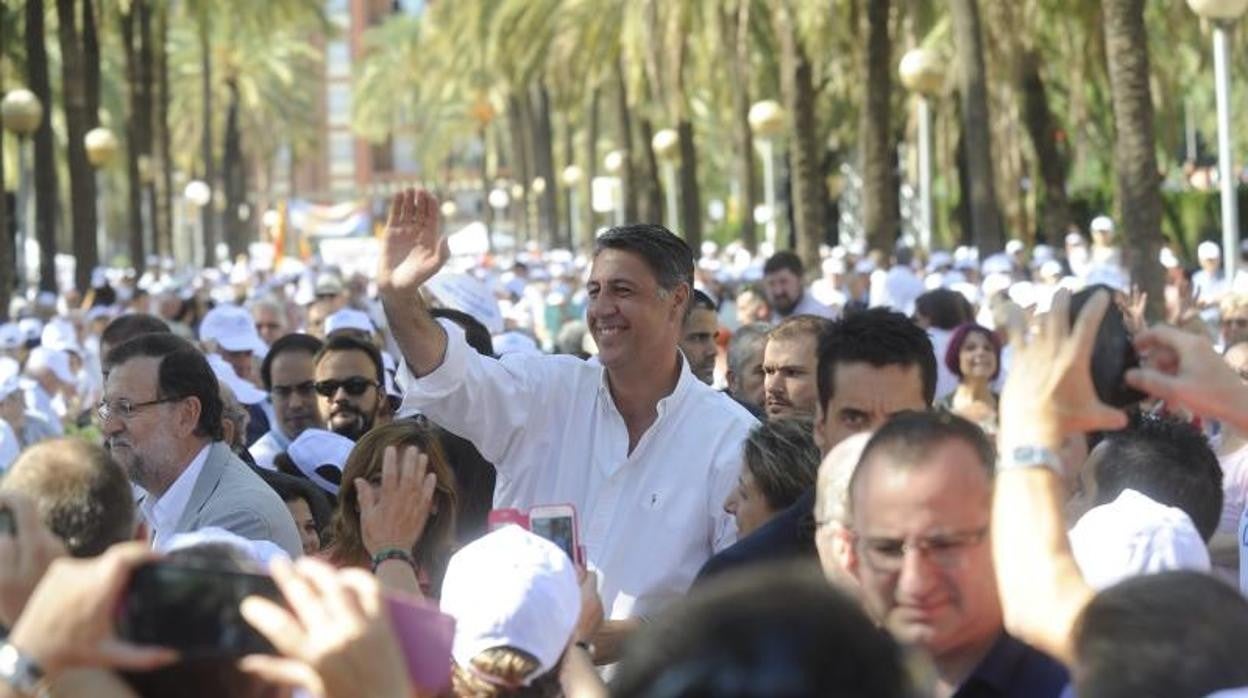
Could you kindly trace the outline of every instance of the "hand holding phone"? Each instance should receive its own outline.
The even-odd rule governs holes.
[[[533,507],[528,514],[531,532],[554,543],[564,551],[578,566],[583,568],[585,564],[579,537],[579,529],[575,509],[570,503]]]
[[[1095,341],[1091,362],[1091,372],[1094,388],[1099,399],[1108,406],[1122,408],[1139,402],[1148,396],[1126,384],[1125,375],[1128,370],[1140,367],[1139,357],[1134,346],[1133,338],[1128,330],[1122,311],[1118,304],[1111,302],[1099,326]],[[1085,304],[1100,290],[1113,294],[1113,289],[1103,285],[1088,286],[1072,297],[1070,305],[1070,321],[1072,326]]]

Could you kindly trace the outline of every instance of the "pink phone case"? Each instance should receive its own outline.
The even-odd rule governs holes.
[[[439,694],[450,685],[451,669],[451,653],[454,634],[455,622],[452,617],[441,612],[429,602],[403,594],[387,593],[384,598],[390,620],[406,662],[410,678],[415,686],[425,692]]]

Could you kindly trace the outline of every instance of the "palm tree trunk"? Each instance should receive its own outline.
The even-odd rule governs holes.
[[[654,132],[653,125],[649,119],[643,118],[638,121],[641,141],[645,146],[639,150],[642,157],[644,173],[639,179],[640,201],[639,212],[640,220],[635,222],[663,223],[663,194],[657,158],[652,147]]]
[[[789,160],[794,224],[797,252],[807,269],[816,269],[819,264],[819,246],[823,238],[823,216],[825,209],[826,189],[821,181],[820,166],[822,147],[818,140],[815,110],[815,94],[811,64],[797,34],[791,6],[786,2],[777,14],[777,26],[781,47],[781,86],[785,99],[791,137]]]
[[[231,260],[246,250],[238,214],[245,192],[241,190],[245,175],[241,139],[238,123],[239,115],[239,95],[236,81],[230,78],[227,82],[229,98],[223,141],[222,178],[225,201],[224,232]]]
[[[965,144],[970,184],[969,201],[973,238],[982,257],[1002,250],[1004,238],[1001,215],[994,187],[986,79],[983,57],[981,26],[977,0],[951,0],[951,15],[957,49],[959,92],[962,100],[963,136]]]
[[[514,91],[509,95],[507,115],[514,162],[510,168],[512,180],[520,184],[527,195],[528,185],[532,178],[531,163],[528,146],[529,132],[525,104],[527,100],[522,97],[521,91]],[[527,205],[524,196],[510,201],[514,211],[518,212],[517,243],[522,235],[527,238],[529,228],[528,224]]]
[[[554,140],[549,90],[540,82],[532,88],[532,104],[533,108],[532,137],[535,176],[543,179],[546,185],[544,190],[539,194],[537,204],[539,237],[548,249],[568,246],[565,242],[566,238],[561,234],[558,213],[558,181],[555,175],[553,152]]]
[[[893,146],[891,124],[892,62],[889,26],[890,0],[875,0],[867,4],[866,78],[864,82],[863,106],[860,112],[859,130],[862,153],[862,207],[863,224],[870,247],[886,251],[892,250],[899,231],[899,209],[896,173],[896,152]]]
[[[735,160],[736,178],[740,196],[739,205],[738,237],[752,254],[757,248],[757,228],[753,213],[759,198],[759,182],[756,173],[753,135],[748,116],[751,103],[749,84],[750,77],[750,37],[749,32],[750,0],[735,0],[735,7],[720,6],[720,19],[726,56],[731,78],[733,107],[733,127],[738,154]]]
[[[98,264],[96,201],[96,190],[93,170],[87,158],[84,139],[91,123],[87,90],[87,78],[80,35],[77,26],[75,0],[57,0],[58,20],[58,34],[62,57],[62,78],[71,192],[72,238],[74,255],[76,260],[75,285],[83,294],[89,288],[91,273]]]
[[[620,148],[623,152],[624,156],[619,176],[622,180],[623,194],[624,220],[629,223],[640,222],[639,211],[640,193],[635,165],[633,143],[633,121],[629,105],[627,87],[624,75],[622,59],[617,59],[614,68],[617,87],[616,94],[616,113]]]
[[[155,161],[159,175],[153,180],[158,191],[151,197],[156,212],[152,219],[155,224],[154,237],[160,255],[173,258],[173,223],[174,197],[171,130],[169,124],[171,97],[168,54],[168,7],[166,3],[157,3],[157,24],[156,37],[149,47],[155,55],[156,74],[154,86],[157,94],[154,104],[154,139],[159,151],[159,156]]]
[[[140,179],[139,157],[143,154],[144,146],[140,132],[139,121],[143,118],[143,114],[135,31],[139,3],[133,3],[127,11],[122,11],[119,15],[128,103],[126,144],[127,148],[126,167],[129,234],[128,238],[129,256],[136,269],[141,271],[145,261],[143,234],[142,196],[142,183]]]
[[[201,216],[205,267],[212,267],[216,265],[216,248],[217,234],[215,208],[215,198],[222,195],[217,189],[215,159],[213,148],[212,126],[213,120],[212,69],[209,20],[206,14],[199,17],[199,35],[201,58],[201,161],[203,180],[212,190],[214,200],[201,208]]]
[[[1144,0],[1106,0],[1102,3],[1107,61],[1116,130],[1114,157],[1118,195],[1128,263],[1133,280],[1148,296],[1147,316],[1154,321],[1163,313],[1163,279],[1158,257],[1161,241],[1161,197],[1154,136],[1154,111],[1150,89],[1150,64],[1144,14]],[[1224,254],[1237,254],[1238,250],[1225,250]]]
[[[595,238],[595,218],[592,202],[592,183],[597,174],[598,150],[597,145],[601,127],[601,87],[596,86],[593,90],[589,102],[588,126],[585,147],[585,155],[586,163],[578,195],[580,199],[579,208],[581,212],[581,240],[573,242],[586,252],[592,249]]]
[[[82,39],[83,63],[85,70],[85,80],[88,126],[93,129],[99,125],[101,70],[101,61],[97,22],[98,17],[93,0],[83,0],[82,23]]]
[[[11,226],[7,191],[4,186],[5,178],[5,168],[4,137],[0,135],[0,321],[7,321],[10,298],[15,287],[15,249],[16,237],[14,233],[18,226]],[[0,14],[8,14],[2,0],[0,0]],[[0,33],[8,30],[0,23]],[[4,94],[3,84],[0,82],[0,94]],[[15,221],[21,226],[25,226],[25,221]],[[17,147],[25,147],[20,139]],[[0,118],[0,133],[2,133],[3,124]],[[19,172],[19,178],[25,176],[25,172]],[[0,72],[0,81],[4,79]]]
[[[692,123],[685,118],[678,123],[677,133],[679,137],[680,157],[679,175],[680,191],[680,217],[683,237],[692,250],[696,260],[700,255],[702,236],[701,202],[697,170],[697,154]]]
[[[1072,219],[1065,183],[1069,167],[1067,157],[1058,141],[1058,128],[1049,107],[1047,90],[1039,70],[1040,60],[1034,50],[1024,51],[1020,62],[1019,89],[1022,97],[1024,121],[1036,155],[1043,185],[1043,197],[1037,201],[1039,234],[1036,241],[1046,240],[1050,244],[1060,244],[1061,239]]]
[[[159,228],[156,202],[155,171],[156,163],[151,156],[153,152],[153,127],[155,86],[151,10],[148,0],[134,0],[138,18],[137,52],[138,58],[138,98],[135,108],[137,116],[132,136],[140,145],[140,154],[148,157],[149,170],[144,181],[140,204],[146,212],[146,217],[140,212],[140,223],[145,218],[149,233],[145,236],[139,231],[143,242],[145,259],[134,261],[141,273],[146,267],[146,256],[154,254],[159,247]]]
[[[53,135],[51,126],[52,98],[48,70],[44,22],[45,13],[43,0],[27,0],[25,18],[25,42],[29,88],[39,99],[44,106],[42,120],[34,135],[35,234],[40,250],[39,268],[40,273],[39,290],[57,292],[55,258],[57,247],[58,187]]]

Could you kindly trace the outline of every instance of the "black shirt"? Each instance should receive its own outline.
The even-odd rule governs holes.
[[[989,652],[953,695],[953,698],[994,698],[998,697],[1025,698],[1059,698],[1070,681],[1068,673],[1060,663],[1043,653],[1002,632],[997,641]]]
[[[748,535],[715,555],[705,563],[695,580],[695,585],[721,573],[763,563],[798,557],[815,555],[813,511],[815,500],[815,491],[813,487],[804,493],[789,507]]]

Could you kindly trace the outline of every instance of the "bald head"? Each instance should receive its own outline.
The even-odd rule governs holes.
[[[845,533],[848,528],[848,500],[850,483],[862,454],[871,437],[871,432],[862,432],[851,436],[837,444],[825,457],[818,472],[814,513],[817,526],[815,541],[820,564],[828,580],[839,584],[847,591],[856,595],[856,582],[848,570],[849,543]]]
[[[41,519],[65,544],[70,554],[76,557],[94,557],[115,543],[133,539],[135,531],[135,507],[132,491],[125,473],[103,447],[77,438],[62,438],[42,442],[24,451],[0,483],[0,489],[23,494],[34,502]]]

